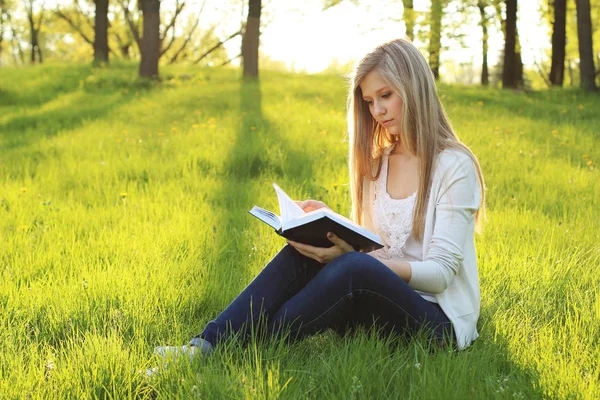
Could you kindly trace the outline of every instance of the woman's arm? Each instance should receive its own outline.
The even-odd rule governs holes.
[[[397,275],[407,283],[411,280],[412,273],[412,269],[409,263],[405,261],[396,261],[386,257],[384,249],[380,249],[367,253],[381,262],[389,268]]]
[[[412,271],[409,285],[415,289],[431,293],[440,293],[444,291],[458,272],[463,262],[463,247],[467,237],[474,235],[474,219],[480,203],[480,192],[477,174],[472,162],[469,158],[458,163],[446,174],[441,187],[442,193],[431,193],[438,199],[436,205],[434,227],[427,254],[424,261],[409,262]]]

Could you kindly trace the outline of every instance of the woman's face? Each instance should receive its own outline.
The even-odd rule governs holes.
[[[374,119],[388,131],[392,135],[398,135],[401,133],[402,113],[403,102],[400,96],[388,85],[379,72],[376,69],[369,72],[360,84],[363,100],[368,104],[370,112]]]

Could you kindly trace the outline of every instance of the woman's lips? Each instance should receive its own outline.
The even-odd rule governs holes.
[[[381,124],[384,126],[388,126],[393,120],[394,119],[391,119],[383,121],[382,122]]]

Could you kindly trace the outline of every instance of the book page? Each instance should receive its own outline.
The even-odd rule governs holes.
[[[297,218],[305,214],[301,207],[296,204],[277,184],[273,183],[278,199],[280,211],[280,216],[282,225],[285,226],[287,222]]]
[[[273,213],[267,210],[257,206],[255,206],[248,212],[252,215],[269,225],[278,232],[281,228],[281,222],[280,217]]]

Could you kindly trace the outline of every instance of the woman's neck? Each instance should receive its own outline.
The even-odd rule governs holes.
[[[407,149],[407,148],[402,140],[400,140],[396,142],[396,143],[393,150],[392,149],[391,155],[397,155],[409,158],[417,157]]]

